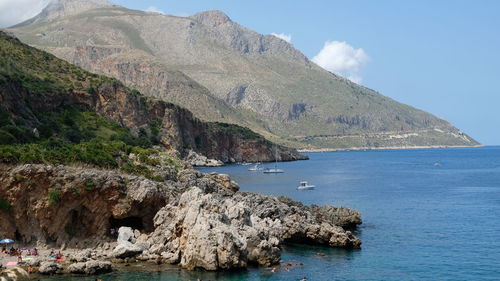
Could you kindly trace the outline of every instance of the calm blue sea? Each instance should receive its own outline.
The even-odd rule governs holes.
[[[250,166],[234,165],[218,168],[200,169],[205,172],[213,171],[230,174],[240,185],[241,190],[273,195],[286,195],[305,204],[319,204],[342,205],[361,210],[364,222],[356,234],[363,240],[362,249],[351,251],[321,247],[295,245],[285,246],[282,257],[283,262],[300,263],[304,265],[273,273],[268,269],[253,268],[243,271],[227,273],[215,273],[187,272],[172,266],[165,266],[145,272],[139,267],[132,267],[133,271],[121,272],[101,276],[102,280],[194,280],[198,278],[206,280],[297,280],[306,277],[310,280],[500,280],[500,147],[482,147],[484,148],[356,151],[321,153],[310,153],[310,161],[279,163],[279,167],[287,171],[283,174],[272,175],[246,171]],[[294,189],[302,179],[318,186],[313,191],[298,191]],[[81,280],[95,280],[92,278],[77,278]]]

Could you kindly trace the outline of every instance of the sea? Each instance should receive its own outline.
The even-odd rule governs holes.
[[[270,268],[251,267],[245,270],[226,272],[189,272],[170,265],[157,266],[140,264],[121,268],[113,273],[99,276],[103,281],[174,280],[298,280],[305,278],[309,280],[500,280],[500,146],[488,146],[477,148],[348,151],[316,153],[307,153],[311,160],[279,163],[277,167],[285,170],[284,174],[265,174],[260,171],[248,171],[249,165],[230,165],[222,167],[199,169],[204,172],[226,173],[239,183],[241,190],[269,195],[284,195],[306,204],[345,206],[361,211],[363,223],[354,233],[363,241],[361,250],[347,250],[307,245],[285,245],[282,250],[282,267],[275,272]],[[306,181],[317,186],[314,190],[296,190],[300,181]],[[42,280],[95,280],[95,276],[70,278],[66,276]],[[266,163],[263,167],[274,167],[275,163]]]

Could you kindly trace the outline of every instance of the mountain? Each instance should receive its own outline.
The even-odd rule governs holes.
[[[26,45],[0,30],[0,162],[15,163],[42,163],[65,164],[81,163],[111,168],[119,168],[142,174],[149,174],[144,166],[138,167],[126,157],[131,154],[148,156],[163,151],[184,156],[199,154],[225,162],[256,161],[275,161],[275,153],[280,160],[293,160],[306,158],[294,150],[275,145],[248,129],[236,125],[214,122],[203,122],[193,116],[191,112],[176,105],[141,95],[139,91],[128,88],[115,79],[90,73],[50,54]],[[156,161],[148,162],[150,166],[155,166]]]
[[[92,1],[85,5],[79,0],[60,0],[52,3],[37,16],[10,29],[24,42],[52,53],[87,70],[111,76],[146,94],[187,108],[202,120],[232,123],[250,128],[272,140],[299,148],[403,147],[426,146],[466,146],[479,145],[476,141],[447,122],[428,113],[397,102],[374,91],[324,70],[309,59],[287,42],[272,35],[263,35],[237,24],[221,11],[205,11],[186,18],[128,9],[103,1]]]

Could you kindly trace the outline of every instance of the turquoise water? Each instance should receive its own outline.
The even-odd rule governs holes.
[[[284,263],[303,264],[273,273],[268,269],[251,268],[247,270],[227,273],[186,272],[173,266],[154,267],[145,272],[140,267],[126,273],[121,271],[99,277],[105,280],[195,280],[199,278],[205,280],[298,280],[306,276],[310,280],[500,280],[500,147],[377,151],[352,151],[328,153],[311,153],[309,161],[279,163],[279,167],[287,171],[283,174],[272,175],[247,171],[249,166],[234,165],[218,168],[200,169],[206,172],[214,171],[229,174],[240,184],[241,190],[273,195],[285,195],[307,204],[319,204],[344,205],[361,211],[364,223],[356,233],[363,241],[362,249],[351,251],[321,247],[294,245],[284,247],[282,258]],[[294,189],[302,179],[318,186],[314,191],[298,191]],[[92,278],[77,278],[81,280],[95,280]]]

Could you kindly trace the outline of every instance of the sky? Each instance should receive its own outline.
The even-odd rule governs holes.
[[[291,43],[313,61],[328,70],[334,72],[394,99],[429,112],[450,122],[480,142],[487,145],[500,145],[500,1],[490,0],[467,1],[455,0],[430,1],[366,0],[352,1],[318,0],[301,1],[295,0],[279,1],[259,0],[245,1],[223,0],[140,0],[112,0],[112,2],[129,8],[152,11],[180,16],[187,16],[203,10],[218,9],[229,15],[233,21],[263,34],[273,34]],[[47,0],[0,0],[0,26],[7,26],[28,18],[41,9]]]

